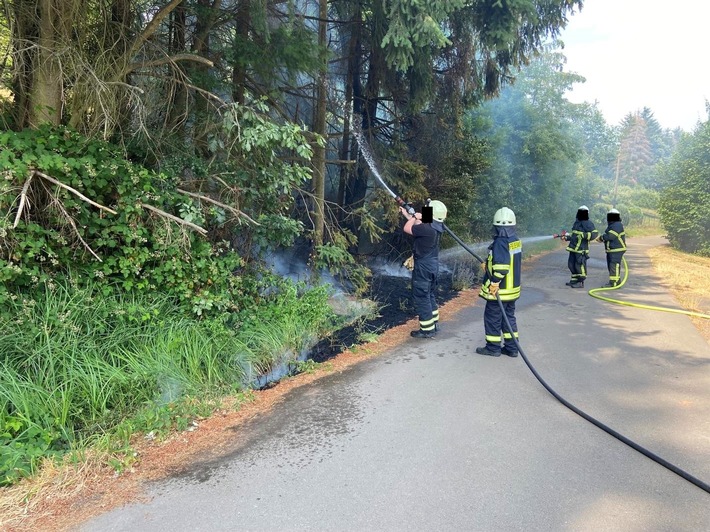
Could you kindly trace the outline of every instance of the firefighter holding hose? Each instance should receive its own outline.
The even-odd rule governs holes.
[[[607,212],[607,227],[604,233],[597,238],[597,241],[604,243],[606,252],[607,266],[609,274],[609,282],[602,287],[607,288],[616,288],[620,281],[620,274],[622,258],[626,250],[626,236],[620,213],[617,209],[613,208]]]
[[[512,357],[518,357],[518,349],[515,341],[518,337],[517,323],[515,316],[515,306],[521,292],[522,244],[516,233],[516,221],[515,212],[504,206],[493,215],[493,241],[489,247],[488,257],[485,263],[485,274],[479,296],[486,300],[484,314],[485,346],[476,348],[478,354],[498,357],[502,354]],[[512,330],[509,330],[503,316],[504,311]],[[500,297],[500,304],[496,299]]]
[[[444,231],[443,223],[447,215],[447,207],[440,201],[435,200],[429,202],[428,207],[423,208],[423,212],[431,217],[430,221],[420,213],[416,212],[412,214],[404,207],[399,208],[407,220],[402,231],[414,237],[413,248],[413,260],[412,283],[412,295],[415,308],[419,318],[419,329],[411,332],[411,336],[417,338],[434,338],[438,329],[439,313],[435,292],[437,283],[439,260],[439,249],[441,236]]]
[[[587,271],[586,266],[589,256],[589,242],[596,239],[599,235],[593,223],[589,218],[589,209],[585,204],[578,208],[575,221],[571,231],[561,238],[568,242],[567,251],[569,252],[568,265],[571,275],[571,280],[565,284],[573,288],[584,288],[584,282],[587,276]]]

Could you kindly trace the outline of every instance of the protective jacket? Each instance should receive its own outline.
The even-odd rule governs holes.
[[[621,221],[614,221],[609,224],[605,232],[601,237],[601,238],[604,243],[606,253],[615,253],[624,252],[627,250],[625,241],[626,237],[624,228]]]
[[[521,291],[522,244],[515,231],[515,227],[494,226],[495,232],[494,239],[489,248],[489,252],[486,263],[486,270],[479,296],[489,301],[496,300],[496,297],[491,295],[489,289],[491,283],[500,282],[498,293],[501,301],[513,301],[519,298]]]
[[[589,254],[589,242],[597,238],[599,234],[594,225],[590,220],[581,220],[577,219],[574,223],[572,229],[568,235],[568,241],[569,243],[566,250],[573,253]]]
[[[436,324],[439,320],[439,313],[436,298],[436,293],[439,259],[439,244],[441,235],[444,231],[443,222],[434,221],[430,223],[414,224],[411,229],[414,237],[413,249],[414,253],[414,266],[412,274],[412,291],[414,307],[419,317],[420,331],[428,332],[436,330]]]
[[[417,265],[423,266],[428,270],[436,271],[438,267],[439,241],[444,230],[442,222],[434,221],[429,224],[424,223],[418,224],[412,226],[412,235],[415,237],[413,247],[413,251],[415,263],[415,270]]]

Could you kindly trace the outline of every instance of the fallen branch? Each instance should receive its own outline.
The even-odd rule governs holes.
[[[204,235],[206,235],[208,231],[205,229],[197,225],[182,219],[178,217],[161,210],[153,206],[147,204],[139,203],[141,207],[154,212],[160,215],[176,222],[180,224],[185,225],[199,232]]]
[[[37,175],[71,192],[77,196],[81,199],[98,208],[106,211],[116,215],[117,212],[109,208],[97,203],[90,199],[71,187],[41,172],[37,170],[33,170],[33,175]]]
[[[177,191],[192,197],[212,203],[218,206],[228,210],[234,213],[238,216],[245,218],[255,225],[259,226],[260,224],[240,210],[206,196],[184,190],[184,189],[177,188]]]
[[[128,67],[128,71],[132,72],[139,69],[165,65],[163,64],[175,63],[179,61],[190,61],[204,64],[209,67],[213,67],[214,63],[208,59],[194,54],[178,54],[176,55],[139,63],[131,63]]]
[[[25,204],[26,203],[27,193],[29,186],[34,174],[30,172],[30,174],[23,186],[20,197],[20,201],[17,213],[14,221],[13,228],[16,228],[19,223],[20,218]]]
[[[75,223],[60,201],[55,197],[53,199],[68,221],[74,230],[77,236],[86,249],[100,262],[103,262],[101,258],[97,255],[81,236]]]

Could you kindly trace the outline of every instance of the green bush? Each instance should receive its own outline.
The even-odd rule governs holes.
[[[205,224],[201,211],[191,198],[175,192],[175,185],[165,176],[133,164],[122,158],[117,149],[105,143],[84,138],[66,129],[43,129],[38,131],[0,132],[0,175],[0,212],[7,213],[0,221],[0,232],[5,244],[0,250],[1,304],[14,289],[33,291],[45,283],[52,283],[72,272],[72,281],[82,285],[95,280],[106,287],[113,285],[125,291],[164,293],[197,315],[212,311],[237,310],[258,295],[233,274],[244,266],[244,260],[225,245],[213,245],[202,236],[142,206],[151,205],[193,223]],[[71,192],[43,178],[43,174],[71,187],[93,201],[116,211],[115,215],[95,207]],[[18,197],[29,179],[26,204],[15,229],[13,225],[19,206]]]

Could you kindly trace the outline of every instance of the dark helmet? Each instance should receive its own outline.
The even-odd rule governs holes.
[[[613,208],[607,212],[607,223],[613,223],[611,222],[621,221],[621,218],[620,213],[617,209]]]

